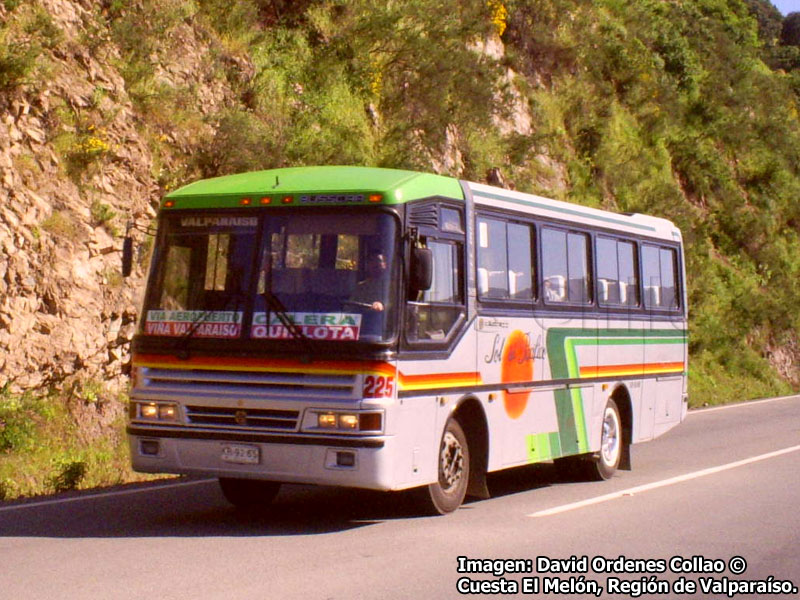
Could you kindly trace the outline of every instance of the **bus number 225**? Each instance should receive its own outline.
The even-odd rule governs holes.
[[[363,390],[363,398],[370,398],[391,397],[394,390],[394,377],[388,376],[367,375],[364,379]]]

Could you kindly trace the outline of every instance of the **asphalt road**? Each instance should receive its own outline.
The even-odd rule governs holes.
[[[561,482],[550,464],[499,473],[489,479],[493,499],[471,502],[447,517],[416,517],[407,496],[371,492],[296,486],[283,488],[271,513],[242,516],[226,504],[214,481],[182,481],[12,503],[0,503],[0,599],[189,598],[251,599],[454,598],[480,585],[519,592],[521,598],[588,598],[599,587],[603,597],[682,598],[724,597],[743,580],[782,585],[793,599],[800,584],[800,396],[692,412],[684,423],[658,440],[633,447],[633,472],[622,472],[606,483]],[[521,573],[458,573],[460,555],[469,559],[471,570],[511,566],[483,560],[516,559]],[[574,557],[572,581],[566,572],[538,572],[548,560]],[[738,587],[734,598],[776,598],[768,593],[742,593]],[[668,587],[666,595],[649,594],[645,584]],[[696,593],[680,595],[678,585],[697,585]],[[714,585],[716,594],[704,592],[700,585]]]

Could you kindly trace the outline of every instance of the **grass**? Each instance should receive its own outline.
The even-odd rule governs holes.
[[[40,225],[43,230],[61,237],[74,240],[79,237],[80,230],[77,223],[76,219],[71,215],[69,211],[63,210],[54,210],[51,214],[42,221]]]
[[[746,356],[735,358],[715,356],[708,352],[703,352],[690,358],[689,369],[689,401],[692,408],[739,402],[753,399],[794,394],[791,386],[779,378],[775,372],[770,369],[766,362],[755,356]],[[749,365],[736,364],[726,368],[719,367],[728,360],[743,361]]]
[[[16,395],[6,390],[0,391],[0,500],[100,487],[153,478],[134,473],[130,467],[129,453],[124,433],[125,413],[122,398],[104,400],[105,392],[99,382],[85,382],[75,387],[70,395],[49,394],[45,395],[26,394]],[[103,416],[87,428],[87,415]],[[114,415],[107,425],[97,425],[109,415]]]

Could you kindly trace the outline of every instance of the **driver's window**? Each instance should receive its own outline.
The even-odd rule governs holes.
[[[464,312],[462,243],[440,240],[428,240],[426,244],[433,254],[433,275],[431,288],[423,292],[419,301],[409,303],[409,317],[407,321],[407,336],[410,341],[421,341],[440,342],[447,339]]]

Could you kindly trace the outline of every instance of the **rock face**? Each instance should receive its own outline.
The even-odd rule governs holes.
[[[124,78],[113,66],[120,51],[98,31],[100,3],[59,0],[42,0],[9,10],[0,3],[0,19],[20,46],[40,49],[30,79],[0,91],[0,388],[16,392],[45,387],[62,387],[76,378],[101,382],[110,393],[125,387],[124,372],[143,286],[146,257],[141,257],[130,279],[122,279],[120,272],[122,238],[129,219],[147,226],[164,191],[159,185],[158,176],[172,167],[171,158],[161,150],[156,164],[150,140],[155,133],[140,126]],[[217,78],[204,85],[200,65],[204,52],[191,29],[178,27],[180,52],[154,60],[155,80],[196,86],[201,111],[217,111],[231,94]],[[47,33],[58,41],[48,45],[39,32],[29,34],[25,24],[38,14],[49,14]],[[169,137],[180,147],[181,136],[160,132],[160,142]]]

